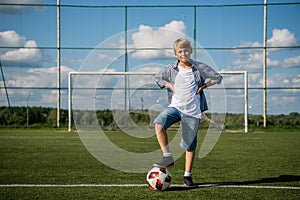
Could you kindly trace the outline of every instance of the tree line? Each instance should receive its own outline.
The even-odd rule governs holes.
[[[0,109],[0,125],[3,129],[3,127],[41,127],[56,127],[57,116],[57,112],[56,108],[40,107],[9,107],[2,106]],[[288,128],[300,128],[300,114],[296,112],[293,112],[287,115],[269,115],[267,119],[267,127]],[[96,112],[98,123],[103,127],[109,128],[113,129],[118,127],[114,113],[116,111],[106,110],[97,110]],[[128,117],[130,117],[131,121],[138,125],[143,126],[147,125],[151,126],[153,116],[149,116],[148,110],[131,110]],[[238,129],[243,127],[244,119],[243,114],[226,114],[225,123],[225,128],[230,129]],[[262,127],[263,121],[263,117],[260,115],[249,115],[248,120],[249,127]],[[85,123],[89,123],[90,117],[90,112],[96,113],[93,111],[76,111],[80,113],[75,117],[81,122]],[[60,117],[60,127],[67,127],[68,123],[68,110],[61,109]],[[208,127],[209,122],[204,122],[202,127]],[[210,114],[208,112],[207,116],[210,118]]]

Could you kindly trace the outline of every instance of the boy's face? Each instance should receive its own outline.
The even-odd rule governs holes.
[[[174,52],[177,59],[181,62],[186,63],[190,62],[190,57],[192,53],[190,49],[188,48],[175,48],[175,51]]]

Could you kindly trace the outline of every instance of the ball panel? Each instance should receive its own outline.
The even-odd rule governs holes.
[[[156,179],[156,185],[155,186],[157,190],[162,190],[163,188],[163,183],[161,179]]]
[[[148,179],[153,179],[159,175],[159,172],[155,171],[151,171],[148,175]]]
[[[146,178],[147,181],[150,189],[153,190],[163,190],[167,189],[170,185],[171,181],[171,175],[169,171],[165,168],[162,168],[154,167],[148,171]]]

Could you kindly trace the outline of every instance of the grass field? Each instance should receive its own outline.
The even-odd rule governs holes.
[[[147,173],[141,174],[126,173],[114,170],[102,164],[90,155],[81,142],[76,132],[71,133],[54,130],[46,130],[2,129],[0,133],[0,149],[1,153],[0,174],[0,199],[127,199],[241,199],[300,199],[300,132],[282,132],[236,133],[222,133],[218,142],[211,153],[203,159],[196,158],[194,165],[193,175],[194,181],[199,184],[199,188],[189,189],[183,187],[182,183],[184,156],[177,160],[174,168],[170,169],[172,176],[172,184],[169,190],[161,192],[151,191],[146,184],[145,177]],[[139,146],[146,150],[157,146],[155,138],[135,140],[119,132],[108,132],[110,139],[122,148],[132,151],[138,150]],[[199,143],[203,140],[204,132],[199,131]]]

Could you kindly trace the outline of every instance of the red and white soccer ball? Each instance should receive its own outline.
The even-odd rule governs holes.
[[[148,183],[150,189],[155,190],[165,190],[170,187],[171,181],[171,175],[169,171],[165,168],[153,167],[148,173],[146,179]]]

